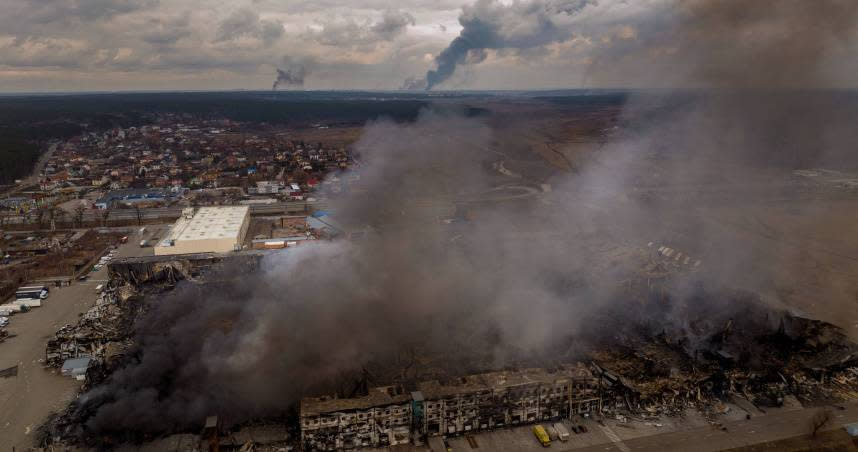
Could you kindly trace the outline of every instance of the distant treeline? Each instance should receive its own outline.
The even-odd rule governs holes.
[[[581,107],[592,108],[594,104],[615,105],[625,100],[624,94],[565,91],[523,94],[497,93],[319,92],[290,91],[282,92],[181,92],[26,95],[0,96],[0,184],[5,184],[29,174],[39,154],[49,140],[69,138],[87,131],[98,132],[115,127],[139,126],[150,122],[159,114],[174,114],[203,119],[228,119],[242,122],[280,124],[297,127],[319,123],[330,125],[357,125],[383,117],[398,121],[412,121],[426,108],[461,111],[467,116],[489,115],[487,110],[467,106],[469,100],[476,98],[490,98],[497,100],[511,95],[529,97],[572,108]]]
[[[142,118],[164,113],[187,114],[195,117],[212,118],[225,118],[238,121],[299,124],[307,122],[362,122],[380,117],[389,117],[395,120],[413,120],[420,110],[429,104],[425,101],[410,99],[382,99],[367,97],[344,96],[340,98],[328,96],[286,96],[276,93],[211,92],[207,93],[137,93],[21,96],[0,97],[0,124],[22,124],[47,121],[62,122],[89,122],[93,128],[109,127],[128,122],[139,122]]]
[[[15,179],[25,176],[31,172],[37,161],[40,153],[40,149],[38,145],[23,138],[19,133],[0,130],[0,185],[4,185],[13,183]]]
[[[412,121],[428,102],[405,99],[383,100],[362,96],[310,98],[276,93],[122,93],[118,94],[87,94],[15,96],[0,97],[0,184],[7,184],[28,174],[37,160],[39,152],[49,140],[69,138],[87,131],[98,132],[115,127],[139,126],[151,122],[157,115],[170,113],[197,118],[226,119],[245,122],[284,124],[297,126],[319,122],[330,124],[358,124],[380,117],[388,117],[397,121]]]

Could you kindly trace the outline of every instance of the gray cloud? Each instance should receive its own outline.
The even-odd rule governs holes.
[[[148,22],[148,26],[142,37],[143,41],[155,46],[169,46],[175,44],[178,40],[191,36],[192,32],[190,25],[190,15],[186,13],[178,17],[172,18],[151,18]]]
[[[367,21],[361,23],[351,19],[336,21],[321,22],[321,29],[308,31],[305,36],[327,46],[361,47],[370,49],[383,42],[388,42],[403,34],[409,26],[415,25],[415,18],[407,12],[388,10],[382,13],[381,19],[375,22]]]
[[[269,45],[284,35],[283,23],[275,20],[262,20],[257,12],[247,8],[243,8],[235,11],[229,16],[222,20],[219,25],[213,42],[221,42],[233,40],[243,37],[252,37],[260,39],[267,45]]]
[[[461,0],[427,2],[416,0],[397,2],[395,11],[387,1],[350,2],[346,0],[287,2],[262,0],[244,3],[244,7],[219,6],[201,9],[201,0],[156,1],[152,0],[47,0],[43,2],[0,0],[0,89],[22,89],[32,80],[40,80],[39,86],[51,86],[50,79],[71,89],[97,89],[104,84],[116,89],[175,87],[251,87],[263,89],[271,86],[272,63],[284,54],[315,59],[313,88],[390,89],[400,87],[409,75],[433,73],[435,81],[446,79],[448,87],[505,89],[590,86],[667,86],[692,79],[681,73],[692,68],[686,64],[662,71],[685,46],[675,37],[680,19],[697,3],[674,0],[600,0],[598,4],[585,0],[476,1],[461,8]],[[829,73],[839,86],[855,87],[858,59],[851,58],[858,48],[858,40],[847,24],[836,25],[817,69]],[[748,28],[744,39],[731,43],[734,34],[724,33],[723,40],[752,51],[753,42],[764,30]],[[785,36],[781,43],[792,52],[808,51],[798,32],[791,41]],[[453,43],[438,23],[453,32],[457,18],[467,26]],[[807,5],[789,3],[770,11],[779,16],[791,8],[803,11]],[[221,70],[218,81],[194,72],[204,68]],[[764,7],[769,2],[756,2],[748,8],[749,15]],[[837,4],[827,0],[819,3],[821,10]],[[409,86],[426,86],[416,78]]]
[[[405,32],[406,28],[410,25],[412,26],[416,24],[415,19],[411,14],[401,11],[388,10],[383,13],[382,20],[371,26],[371,31],[377,35],[380,39],[392,39]]]

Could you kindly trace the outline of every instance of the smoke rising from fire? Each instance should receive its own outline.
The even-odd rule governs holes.
[[[853,164],[855,105],[838,92],[828,91],[832,44],[855,35],[858,3],[843,1],[748,2],[729,0],[683,2],[669,29],[640,30],[640,49],[624,47],[597,55],[595,72],[637,65],[681,87],[697,86],[701,90],[633,95],[623,115],[624,127],[603,149],[582,163],[577,173],[554,176],[552,193],[515,202],[494,204],[503,190],[486,167],[498,156],[491,150],[495,132],[482,119],[428,111],[412,124],[371,123],[354,148],[361,154],[363,191],[338,198],[332,211],[343,224],[372,230],[363,241],[341,241],[297,247],[265,258],[262,272],[214,288],[185,284],[159,301],[137,328],[138,355],[102,386],[83,396],[91,432],[134,430],[155,432],[196,426],[205,415],[221,412],[230,423],[281,414],[305,392],[333,388],[342,377],[366,370],[417,369],[430,376],[434,366],[452,374],[534,360],[561,359],[575,354],[567,340],[595,313],[623,297],[621,287],[634,270],[616,261],[603,265],[605,250],[674,239],[706,262],[706,270],[694,277],[759,290],[777,269],[757,266],[766,250],[729,242],[698,208],[705,202],[740,204],[771,194],[752,182],[777,170],[827,163]],[[515,3],[510,8],[479,0],[463,23],[467,31],[439,57],[437,71],[426,75],[429,88],[445,80],[471,50],[549,42],[556,35],[546,2]],[[481,11],[497,12],[505,23],[519,17],[534,18],[546,33],[504,38],[495,21],[484,21]],[[663,328],[684,328],[697,311],[691,300],[667,308]],[[446,225],[436,221],[447,206],[478,206],[475,221]],[[670,45],[658,62],[643,57],[652,44]],[[676,300],[685,300],[693,285],[687,279],[676,284]]]
[[[292,67],[285,69],[276,68],[277,77],[272,86],[272,90],[276,90],[281,86],[300,87],[304,85],[305,78],[308,74],[306,67],[302,65]]]
[[[568,39],[571,35],[571,30],[557,23],[558,17],[575,15],[588,6],[597,4],[597,0],[531,0],[505,5],[495,0],[478,0],[475,4],[465,6],[459,20],[463,28],[459,35],[435,58],[436,68],[427,72],[424,80],[409,80],[404,83],[403,89],[415,89],[420,88],[431,89],[450,78],[458,66],[467,63],[474,64],[482,62],[487,57],[486,50],[499,49],[529,49]]]

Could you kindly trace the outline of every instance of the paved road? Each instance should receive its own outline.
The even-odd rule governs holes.
[[[93,306],[96,299],[95,287],[107,280],[106,267],[92,274],[88,281],[61,288],[52,288],[50,297],[38,308],[12,317],[8,330],[16,336],[0,344],[0,370],[18,365],[18,376],[0,379],[0,451],[8,451],[14,447],[20,450],[32,446],[33,435],[50,413],[62,410],[77,394],[81,383],[70,378],[60,376],[58,371],[44,368],[41,363],[44,357],[46,343],[56,330],[64,325],[76,322],[81,314]],[[132,239],[129,243],[119,248],[118,256],[123,257],[151,253],[151,248],[140,249]]]
[[[809,433],[810,419],[817,413],[819,409],[808,408],[755,417],[750,420],[743,420],[725,423],[726,431],[710,427],[706,427],[683,431],[655,435],[585,447],[575,447],[557,448],[562,451],[590,452],[667,451],[680,451],[699,452],[716,451],[783,439]],[[832,409],[833,419],[823,430],[839,429],[846,423],[858,422],[858,403],[844,404],[845,410]]]
[[[287,201],[287,202],[259,205],[250,205],[251,215],[271,215],[298,214],[315,210],[325,210],[326,204],[321,201]],[[176,219],[181,215],[183,207],[163,207],[161,208],[150,208],[140,209],[140,218],[145,220],[158,219]],[[138,213],[133,209],[111,209],[109,213],[108,221],[123,220],[136,220]],[[84,212],[83,222],[103,222],[103,211],[95,211],[91,210]],[[24,217],[19,215],[7,216],[6,221],[10,223],[20,223],[24,222]],[[31,216],[30,222],[35,221]]]

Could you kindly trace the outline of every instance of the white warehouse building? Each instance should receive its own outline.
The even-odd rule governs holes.
[[[223,253],[241,249],[250,221],[249,206],[219,206],[215,207],[202,207],[196,210],[186,208],[182,216],[172,227],[166,236],[154,248],[155,255],[166,255],[213,252]]]

